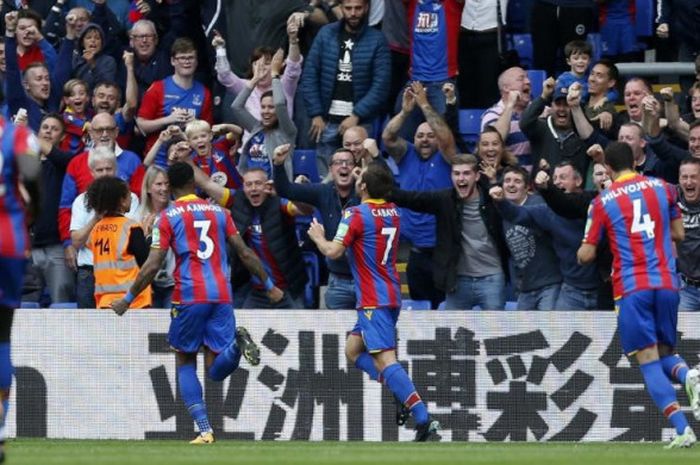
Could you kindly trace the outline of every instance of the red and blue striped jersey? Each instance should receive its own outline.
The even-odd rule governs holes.
[[[38,143],[34,135],[27,127],[14,125],[0,116],[0,252],[0,256],[11,258],[26,258],[30,244],[27,229],[24,204],[19,188],[19,175],[16,158],[23,156],[38,156]]]
[[[139,117],[149,120],[154,120],[169,115],[176,109],[185,109],[195,118],[207,121],[210,125],[213,124],[213,110],[211,94],[208,88],[198,81],[193,81],[192,88],[184,89],[175,83],[172,75],[162,80],[153,83],[144,94],[138,113]],[[159,131],[155,131],[147,136],[147,141],[144,153],[148,152],[159,135]]]
[[[462,5],[455,0],[412,0],[408,6],[408,15],[411,44],[411,79],[421,81],[442,81],[458,75],[458,56],[457,51],[461,17]]]
[[[401,307],[401,295],[399,275],[396,266],[399,242],[400,216],[399,209],[393,204],[380,199],[369,199],[358,205],[345,210],[333,241],[343,244],[347,249],[346,254],[354,279],[358,309],[371,309],[380,308],[397,309]]]
[[[88,150],[72,158],[69,163],[63,180],[58,219],[60,237],[65,246],[70,242],[70,232],[71,206],[76,197],[86,191],[94,179],[88,165]],[[129,184],[130,190],[138,196],[140,196],[145,169],[138,155],[130,151],[119,149],[117,157],[117,176]]]
[[[243,234],[245,242],[256,254],[259,258],[266,272],[276,286],[282,290],[287,289],[288,285],[283,272],[279,264],[272,253],[266,236],[262,228],[261,219],[259,214],[255,212],[250,225]],[[280,199],[280,208],[283,215],[290,222],[285,226],[289,228],[294,228],[294,222],[291,218],[297,215],[298,211],[292,202],[286,199]],[[257,289],[264,289],[263,284],[257,276],[251,275],[251,284]]]
[[[188,195],[178,199],[167,209],[161,213],[154,227],[151,247],[162,250],[172,249],[176,258],[176,265],[174,273],[175,287],[172,299],[174,303],[187,304],[232,302],[232,294],[230,280],[230,268],[226,249],[227,237],[238,234],[230,213],[220,206],[211,204],[193,195]]]
[[[607,232],[613,258],[613,287],[615,299],[636,291],[652,289],[677,289],[678,283],[671,234],[671,222],[682,217],[676,202],[676,191],[662,180],[632,173],[621,176],[608,188],[592,201],[583,242],[596,246]]]
[[[212,152],[211,157],[200,156],[193,152],[192,156],[195,164],[215,182],[220,186],[232,189],[238,189],[242,187],[242,178],[238,170],[228,154],[212,146]]]
[[[64,124],[64,135],[59,145],[59,149],[64,152],[71,153],[72,155],[76,155],[84,151],[85,147],[84,135],[87,122],[87,118],[79,116],[68,109],[62,113]]]

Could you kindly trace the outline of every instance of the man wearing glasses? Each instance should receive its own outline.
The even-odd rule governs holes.
[[[172,75],[152,84],[143,97],[136,121],[138,127],[147,137],[145,152],[149,150],[158,137],[160,131],[170,125],[176,125],[182,128],[193,119],[202,119],[213,125],[213,113],[211,93],[202,83],[193,79],[198,64],[196,48],[193,42],[187,38],[179,38],[172,44],[170,61],[174,71]]]
[[[93,148],[104,147],[116,154],[116,176],[128,183],[131,191],[140,196],[141,187],[144,174],[144,168],[138,155],[133,152],[122,149],[116,142],[118,130],[114,116],[106,112],[100,112],[94,116],[89,125],[88,132],[90,139],[89,146]],[[66,260],[69,267],[75,269],[76,250],[71,246],[69,227],[71,220],[71,207],[75,199],[82,193],[86,191],[93,179],[94,175],[88,165],[89,149],[72,159],[68,165],[63,182],[61,199],[59,205],[58,221],[60,237],[64,244]]]
[[[327,240],[332,240],[342,217],[342,210],[359,204],[359,198],[354,191],[355,179],[353,172],[355,165],[355,159],[352,152],[345,148],[338,148],[331,157],[330,170],[331,182],[323,183],[289,183],[284,166],[284,162],[290,151],[289,143],[275,149],[273,159],[273,173],[275,187],[279,196],[290,200],[303,202],[318,208],[325,231]],[[347,259],[343,254],[337,259],[326,258],[329,271],[328,285],[325,296],[325,302],[328,309],[356,309],[356,296],[354,288],[354,282]]]

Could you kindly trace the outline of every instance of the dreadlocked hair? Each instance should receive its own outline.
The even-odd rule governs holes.
[[[85,202],[89,211],[94,211],[97,215],[112,216],[123,214],[123,199],[130,195],[129,187],[124,181],[116,177],[106,176],[108,177],[102,177],[93,181],[87,189]]]

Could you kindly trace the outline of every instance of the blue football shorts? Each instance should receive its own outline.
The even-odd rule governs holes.
[[[624,352],[630,355],[642,349],[658,344],[662,344],[675,348],[679,298],[678,290],[658,289],[656,290],[645,290],[634,292],[617,300],[616,307],[618,314],[618,329]]]
[[[395,350],[396,346],[396,324],[400,313],[400,309],[375,309],[371,310],[357,310],[358,319],[352,331],[352,334],[360,335],[364,342],[366,348],[369,353],[375,353],[387,350]]]
[[[220,353],[232,343],[235,337],[235,317],[232,305],[228,303],[197,303],[195,304],[174,304],[171,311],[171,321],[168,336],[169,344],[177,351],[187,353],[196,353],[203,344],[216,353]]]
[[[12,308],[16,308],[20,306],[26,264],[27,260],[23,258],[0,257],[0,305],[6,306]]]
[[[636,52],[638,48],[635,26],[631,21],[608,21],[605,25],[601,26],[600,30],[602,46],[602,51],[603,55],[611,56]]]

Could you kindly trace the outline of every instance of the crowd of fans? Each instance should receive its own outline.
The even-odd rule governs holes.
[[[120,285],[93,253],[118,237],[98,235],[116,225],[130,230],[125,250],[137,266],[143,263],[158,215],[171,201],[165,169],[173,160],[193,163],[200,195],[228,207],[245,242],[257,253],[274,283],[286,296],[272,308],[303,308],[307,280],[303,254],[315,252],[303,233],[312,215],[324,224],[327,239],[333,239],[344,208],[358,204],[352,170],[364,160],[384,160],[396,175],[391,199],[402,208],[401,232],[410,297],[450,309],[503,309],[508,301],[517,301],[517,309],[612,309],[609,254],[602,253],[594,265],[579,265],[575,254],[583,236],[588,202],[610,183],[601,158],[609,140],[625,141],[633,150],[637,171],[677,184],[687,235],[677,252],[683,284],[681,310],[700,310],[700,80],[677,94],[666,87],[655,95],[648,80],[635,76],[623,82],[615,62],[636,58],[640,50],[629,0],[611,0],[598,7],[590,0],[535,0],[527,3],[533,40],[533,67],[548,72],[540,95],[533,95],[527,72],[515,62],[505,39],[512,13],[507,1],[465,2],[461,0],[273,0],[217,2],[185,0],[29,0],[4,3],[0,60],[4,115],[35,130],[41,147],[43,192],[40,212],[31,225],[32,261],[26,284],[27,300],[76,303],[81,308],[107,307],[106,297]],[[697,61],[700,44],[696,2],[660,2],[657,37],[676,40],[680,61]],[[323,262],[326,308],[355,308],[355,294],[346,258]],[[231,272],[237,308],[271,308],[263,284],[234,261]],[[169,256],[142,306],[169,307],[173,281],[174,259]],[[460,136],[460,108],[482,108],[481,130],[474,148]],[[586,35],[599,29],[603,58],[596,60]],[[312,162],[301,169],[293,153],[313,149]],[[103,192],[123,192],[118,199],[102,199]]]

